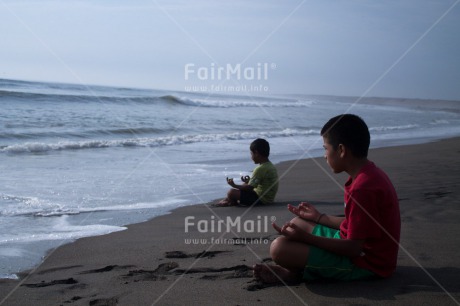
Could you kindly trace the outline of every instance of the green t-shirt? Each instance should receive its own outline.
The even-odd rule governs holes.
[[[278,190],[278,176],[277,171],[274,165],[270,162],[265,162],[265,163],[258,165],[254,170],[250,179],[249,185],[253,186],[255,191],[261,200],[263,202],[268,204],[273,202],[275,198],[276,194]]]

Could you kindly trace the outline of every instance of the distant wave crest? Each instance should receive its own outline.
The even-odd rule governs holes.
[[[204,99],[197,99],[184,97],[180,97],[173,95],[166,95],[159,98],[171,104],[183,105],[188,106],[213,107],[220,108],[243,107],[307,107],[312,105],[313,101],[288,100],[274,99],[269,99],[261,101],[257,99],[252,99],[242,100],[241,98],[237,100],[226,100]]]
[[[155,147],[196,143],[205,142],[219,142],[231,140],[239,140],[252,139],[262,137],[268,138],[297,136],[306,135],[316,135],[320,132],[314,129],[308,130],[285,129],[280,131],[260,132],[239,132],[223,134],[209,134],[187,135],[180,135],[152,138],[138,138],[115,140],[101,140],[79,141],[65,141],[54,143],[30,142],[5,146],[0,148],[0,152],[13,154],[36,153],[43,153],[51,151],[93,149],[115,147]]]
[[[406,124],[408,125],[394,126],[390,126],[372,127],[368,129],[372,132],[373,131],[382,132],[389,131],[402,130],[413,129],[419,127],[417,124]]]
[[[3,98],[16,101],[22,101],[29,102],[32,100],[38,102],[42,102],[57,103],[61,104],[67,102],[89,103],[116,104],[127,104],[131,103],[148,104],[159,102],[160,97],[153,95],[131,95],[121,96],[114,93],[108,93],[106,92],[102,93],[90,91],[74,93],[58,92],[48,92],[44,93],[42,92],[6,90],[0,90],[0,98]]]
[[[110,129],[90,130],[85,130],[72,132],[64,131],[61,132],[57,131],[49,131],[43,132],[39,131],[29,132],[9,132],[0,133],[0,139],[13,139],[20,140],[37,139],[45,137],[57,137],[66,138],[71,137],[88,138],[92,138],[100,136],[115,135],[128,135],[137,136],[149,134],[155,134],[159,133],[168,132],[161,129],[154,128],[148,127],[135,127],[129,128]],[[4,125],[8,128],[14,128],[15,126],[11,124]],[[30,127],[33,127],[32,123]]]
[[[33,100],[39,102],[55,102],[60,103],[67,102],[90,103],[99,103],[106,104],[118,103],[123,104],[136,103],[140,104],[165,103],[178,106],[187,106],[210,107],[220,108],[243,107],[309,107],[314,103],[313,100],[300,100],[285,98],[249,98],[245,99],[241,97],[236,97],[230,98],[228,97],[219,99],[214,97],[204,98],[193,98],[184,96],[172,95],[173,94],[160,96],[153,95],[139,96],[121,96],[93,93],[92,92],[75,94],[53,93],[41,93],[18,91],[10,91],[0,90],[0,98],[8,98],[17,101],[28,101]]]

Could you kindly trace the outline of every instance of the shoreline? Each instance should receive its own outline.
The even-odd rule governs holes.
[[[74,242],[79,239],[108,235],[117,231],[115,231],[103,234],[98,234],[84,237],[69,239],[65,241],[61,241],[55,245],[51,244],[48,244],[47,248],[41,248],[42,252],[39,252],[40,257],[36,255],[36,264],[32,265],[20,270],[12,271],[9,273],[1,274],[0,280],[19,280],[21,279],[20,275],[24,274],[23,271],[30,271],[34,269],[42,263],[44,258],[46,258],[50,252],[64,245]],[[409,145],[414,145],[427,143],[442,140],[436,137],[427,137],[421,138],[415,138],[410,140],[404,139],[385,140],[381,141],[375,140],[371,150],[381,148],[402,146]],[[184,207],[181,205],[169,209],[153,216],[130,223],[122,224],[113,224],[113,226],[125,229],[130,225],[146,222],[150,220],[163,215],[172,213],[176,208]],[[276,165],[286,162],[293,162],[293,156],[299,156],[302,154],[298,152],[296,154],[284,155],[276,161],[275,160]],[[301,159],[306,159],[321,158],[316,150],[315,154],[305,154]],[[218,198],[209,198],[202,202],[204,203],[210,203],[221,200],[222,197]],[[200,204],[190,203],[190,204],[183,205],[187,206],[202,205]],[[225,194],[228,186],[221,192]],[[87,213],[80,213],[83,216]],[[450,137],[445,138],[449,139]]]
[[[276,204],[265,207],[255,207],[249,211],[243,208],[211,208],[204,203],[177,208],[166,214],[141,223],[129,225],[127,230],[106,235],[79,239],[51,251],[40,265],[26,279],[22,273],[20,280],[0,280],[0,302],[14,288],[21,284],[4,302],[5,305],[18,305],[28,300],[45,305],[68,302],[82,305],[98,299],[116,301],[121,305],[153,303],[178,305],[188,300],[187,294],[205,305],[211,304],[215,291],[236,303],[246,301],[262,301],[275,304],[281,301],[279,296],[285,287],[255,288],[249,271],[243,267],[268,260],[268,243],[276,237],[275,232],[264,226],[265,218],[275,218],[281,223],[288,220],[291,215],[285,208],[287,202],[310,201],[327,214],[341,214],[343,209],[341,187],[347,175],[333,175],[322,157],[282,162],[275,165],[282,176]],[[460,164],[457,157],[460,150],[460,137],[421,144],[385,147],[370,149],[369,158],[390,175],[399,194],[404,234],[401,242],[408,254],[401,250],[396,277],[371,284],[356,282],[362,286],[354,289],[352,284],[344,286],[360,297],[345,296],[347,303],[371,302],[376,300],[407,303],[409,298],[415,298],[423,304],[424,298],[452,301],[449,292],[458,300],[460,289],[455,281],[460,261],[454,257],[456,243],[444,236],[438,237],[440,229],[456,232],[459,214],[455,206],[460,198],[458,175]],[[318,302],[329,297],[335,304],[339,295],[336,291],[345,285],[328,283],[323,287],[316,284],[301,285],[289,287],[306,301],[310,301],[310,293]],[[261,224],[260,230],[228,233],[210,232],[211,224],[218,217],[236,220],[239,216],[246,226]],[[246,239],[235,244],[187,244],[186,239],[212,239],[223,238],[235,241],[236,235]],[[410,257],[429,267],[428,272],[442,281],[445,291],[424,273]],[[209,225],[207,233],[202,233],[197,225],[200,219]],[[188,232],[184,231],[186,217],[194,216]],[[359,292],[363,286],[371,291],[367,295]],[[294,304],[300,302],[292,293],[289,297]],[[386,281],[384,292],[375,291]],[[442,211],[432,204],[442,205]],[[222,291],[221,286],[227,287],[227,292]],[[188,293],[178,297],[178,292]],[[204,296],[196,296],[198,291]],[[441,248],[436,243],[443,243]]]
[[[444,140],[444,139],[426,137],[424,138],[416,138],[410,141],[406,139],[400,140],[396,139],[388,141],[377,142],[374,147],[371,147],[370,150],[403,146],[410,145],[416,145],[434,142]],[[20,281],[23,275],[28,273],[28,271],[32,271],[42,264],[44,260],[40,260],[35,266],[13,273],[3,275],[6,277],[0,277],[0,281],[7,280]],[[80,239],[109,235],[118,231],[115,231],[100,235],[89,236],[77,238],[73,240],[61,242],[55,247],[53,247],[45,251],[42,258],[46,258],[52,252],[56,249],[65,245],[73,243]],[[126,230],[129,226],[145,222],[148,222],[158,217],[173,213],[177,209],[183,208],[185,206],[179,206],[177,207],[145,220],[133,223],[119,225],[115,225],[125,229],[120,230],[122,231]],[[220,198],[212,199],[207,202],[196,204],[187,204],[185,207],[194,206],[212,203],[220,201],[223,197]],[[285,163],[290,163],[296,161],[292,159],[288,159],[284,160],[282,159],[276,163],[275,166]],[[320,159],[320,156],[312,155],[309,154],[301,160],[316,159]],[[450,138],[444,138],[449,140]]]

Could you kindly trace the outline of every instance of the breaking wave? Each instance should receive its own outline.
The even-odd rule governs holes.
[[[136,138],[113,140],[98,140],[76,141],[63,141],[55,143],[29,142],[0,147],[0,152],[12,154],[35,153],[43,153],[51,151],[94,149],[116,147],[156,147],[177,145],[199,143],[219,142],[233,140],[240,140],[253,139],[261,137],[269,138],[315,135],[319,135],[319,130],[312,129],[308,130],[285,129],[280,131],[260,132],[238,132],[223,134],[207,134],[170,136],[151,138]]]
[[[247,100],[239,99],[229,100],[203,99],[199,99],[183,97],[179,97],[174,95],[166,95],[159,98],[172,104],[189,106],[210,107],[222,108],[241,107],[308,107],[312,105],[313,101],[307,100],[303,101],[292,99],[275,99],[269,98],[262,100],[260,98],[254,99],[248,98]]]

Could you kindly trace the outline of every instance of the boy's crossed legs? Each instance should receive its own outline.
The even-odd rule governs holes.
[[[217,205],[218,206],[233,206],[237,205],[239,200],[240,200],[241,194],[240,190],[236,189],[230,189],[227,193],[227,197],[219,202]]]
[[[236,189],[232,188],[234,189],[230,189],[227,193],[227,198],[226,198],[222,200],[214,206],[222,207],[220,206],[237,206],[235,205],[244,206],[250,206],[254,204],[256,204],[260,202],[260,200],[256,192],[252,190],[248,191]]]
[[[277,283],[284,282],[288,283],[301,281],[303,271],[307,263],[309,252],[309,246],[306,244],[290,240],[284,236],[280,236],[273,241],[270,247],[270,256],[277,265],[258,264],[254,265],[254,277],[259,280],[265,283]],[[311,234],[315,224],[297,217],[290,221],[295,224],[306,232]]]

